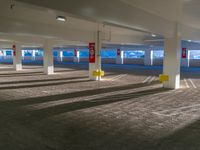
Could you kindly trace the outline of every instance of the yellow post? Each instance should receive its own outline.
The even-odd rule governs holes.
[[[159,76],[160,82],[164,82],[169,81],[169,76],[167,75],[162,74]]]
[[[105,75],[105,72],[101,70],[95,70],[97,71],[93,71],[93,76],[96,77],[100,77]]]

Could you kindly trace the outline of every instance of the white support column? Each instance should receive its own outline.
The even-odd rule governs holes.
[[[73,61],[77,63],[81,62],[80,61],[80,51],[76,49],[74,49],[74,57]]]
[[[59,62],[63,62],[63,51],[61,50],[58,51],[57,61]]]
[[[95,61],[94,63],[90,63],[89,61],[89,76],[90,80],[96,80],[94,81],[101,80],[101,77],[94,77],[93,75],[93,71],[100,70],[101,70],[101,55],[102,41],[101,42],[102,37],[102,33],[101,31],[97,31],[95,35],[94,44],[95,42]]]
[[[117,49],[116,63],[117,64],[124,64],[124,51],[120,49]]]
[[[36,50],[32,50],[32,60],[35,60],[36,58]]]
[[[166,38],[165,41],[164,46],[165,44],[165,50],[164,61],[163,72],[164,74],[169,76],[169,81],[165,82],[164,83],[164,88],[176,89],[180,88],[180,71],[181,47],[181,40],[179,36],[177,35],[172,38]]]
[[[3,59],[6,59],[7,58],[7,54],[6,56],[7,52],[6,50],[3,50]]]
[[[14,44],[13,47],[13,65],[16,71],[18,71],[22,70],[22,54],[21,45],[17,43],[18,44]]]
[[[144,64],[146,66],[153,66],[153,50],[148,49],[146,50],[145,51]]]
[[[22,60],[24,60],[25,55],[25,51],[23,49],[22,51]]]
[[[53,54],[53,50],[52,52],[53,48],[53,45],[47,42],[44,44],[44,60],[43,58],[44,62],[44,73],[48,75],[54,74],[54,67]]]
[[[181,66],[184,67],[190,67],[190,50],[186,50],[186,58],[182,58],[181,61]]]

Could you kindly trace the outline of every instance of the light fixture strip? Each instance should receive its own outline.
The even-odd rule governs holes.
[[[66,20],[67,19],[63,16],[58,16],[55,18],[59,21],[61,21],[65,22]]]

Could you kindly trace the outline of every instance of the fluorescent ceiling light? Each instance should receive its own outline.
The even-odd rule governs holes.
[[[155,34],[151,34],[152,37],[156,37],[156,35]]]
[[[61,21],[65,22],[66,20],[67,19],[63,16],[58,16],[55,18],[59,21]]]

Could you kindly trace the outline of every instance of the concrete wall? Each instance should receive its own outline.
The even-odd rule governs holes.
[[[42,61],[43,60],[43,56],[36,56],[35,58],[36,62],[37,60]]]
[[[125,58],[124,60],[124,64],[131,64],[144,65],[144,59],[142,58]]]
[[[191,59],[190,62],[190,67],[200,67],[200,59]]]
[[[23,60],[32,60],[32,56],[25,56],[24,55]]]
[[[163,66],[163,59],[154,59],[153,61],[153,65],[156,66]]]
[[[80,58],[80,62],[89,62],[88,58]]]
[[[1,63],[12,63],[13,61],[13,57],[11,56],[2,56],[0,57],[1,59]]]
[[[63,57],[63,62],[73,62],[73,57]]]
[[[116,58],[102,58],[101,62],[105,64],[116,64]]]
[[[2,59],[5,60],[12,60],[13,58],[13,56],[2,56]]]

